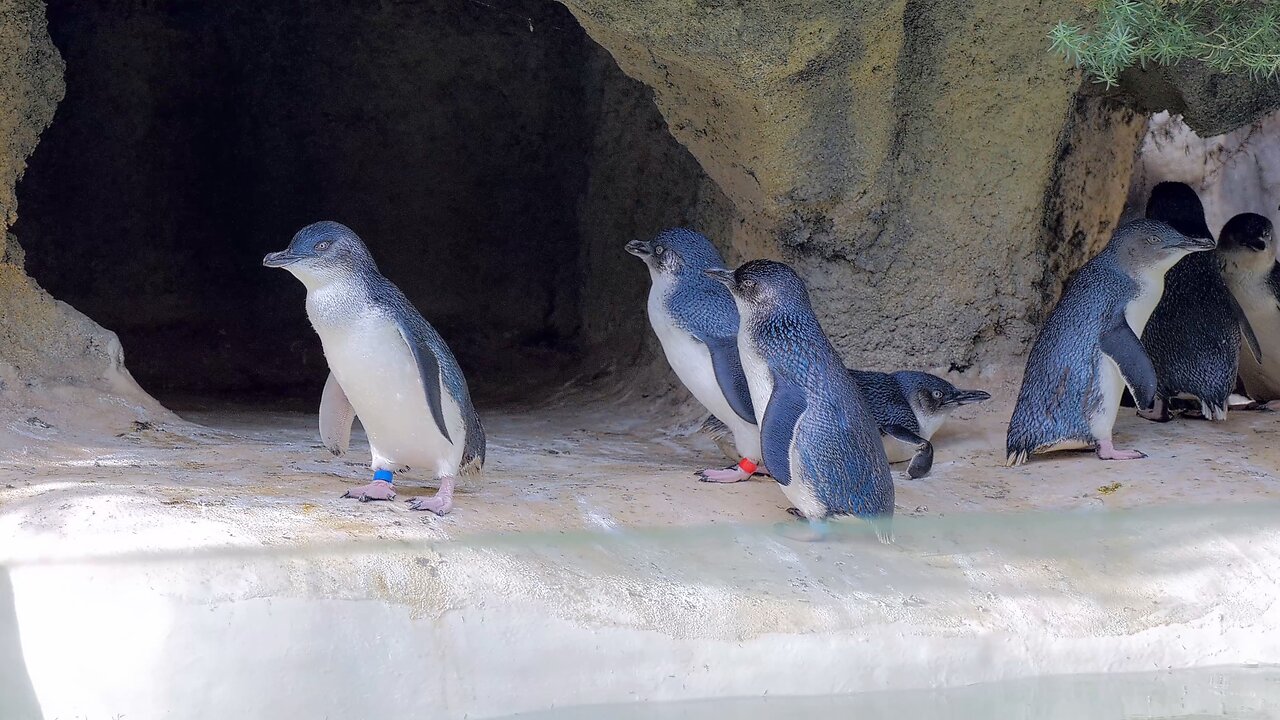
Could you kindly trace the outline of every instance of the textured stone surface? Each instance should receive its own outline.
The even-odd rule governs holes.
[[[796,264],[809,283],[824,327],[853,363],[877,366],[967,364],[977,357],[1019,353],[1034,329],[1025,319],[1040,310],[1042,276],[1048,252],[1043,216],[1060,137],[1080,79],[1045,50],[1042,28],[1074,9],[1066,2],[1017,3],[988,0],[974,4],[918,2],[843,3],[752,0],[731,3],[684,0],[564,0],[592,36],[609,50],[626,72],[650,85],[673,133],[694,155],[739,211],[733,243],[742,255],[780,255]]]
[[[1185,61],[1173,66],[1134,67],[1121,74],[1119,86],[1109,91],[1095,88],[1095,92],[1102,92],[1118,97],[1140,112],[1149,114],[1163,111],[1182,116],[1191,129],[1202,137],[1223,134],[1252,123],[1280,106],[1280,78],[1252,78],[1246,74],[1226,75],[1215,72],[1201,62]]]
[[[1181,118],[1161,112],[1151,117],[1139,154],[1126,210],[1129,215],[1143,214],[1151,188],[1157,183],[1165,180],[1185,182],[1196,190],[1204,205],[1209,229],[1216,234],[1229,219],[1239,213],[1250,212],[1267,216],[1275,225],[1280,223],[1280,112],[1273,112],[1229,133],[1207,138],[1200,137]]]
[[[113,333],[105,330],[68,305],[55,300],[23,273],[23,251],[7,228],[18,217],[13,186],[25,169],[25,161],[54,115],[54,108],[63,95],[63,64],[45,30],[44,6],[35,0],[0,0],[0,87],[0,232],[4,232],[4,250],[0,265],[0,423],[18,436],[52,422],[71,424],[117,432],[137,418],[169,416],[135,384],[124,366],[121,346]],[[32,413],[38,408],[43,418]]]

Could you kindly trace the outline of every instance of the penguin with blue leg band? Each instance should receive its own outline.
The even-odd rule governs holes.
[[[1152,412],[1138,411],[1151,420],[1164,421],[1170,418],[1169,405],[1176,401],[1189,400],[1198,403],[1200,415],[1209,420],[1226,420],[1229,396],[1235,388],[1241,356],[1242,339],[1256,360],[1262,355],[1257,338],[1247,316],[1229,289],[1222,273],[1220,256],[1215,252],[1192,253],[1179,261],[1166,273],[1163,295],[1151,315],[1141,339],[1156,371],[1158,386],[1156,405]],[[1153,187],[1146,209],[1146,218],[1164,222],[1187,237],[1212,238],[1200,199],[1190,186],[1179,182],[1162,182]]]
[[[710,482],[729,483],[745,480],[760,469],[761,451],[757,419],[739,355],[737,339],[739,317],[735,304],[725,288],[705,275],[702,271],[724,265],[720,254],[705,236],[688,229],[677,228],[664,231],[650,241],[635,240],[626,245],[626,250],[644,261],[651,275],[651,287],[648,299],[648,317],[673,371],[698,402],[728,427],[740,460],[736,465],[723,469],[706,469],[697,473],[701,479]]]
[[[1103,460],[1126,460],[1146,457],[1142,452],[1114,448],[1111,434],[1123,390],[1127,386],[1142,410],[1154,407],[1158,382],[1155,369],[1139,339],[1163,291],[1165,273],[1186,254],[1214,249],[1213,239],[1188,237],[1162,222],[1142,219],[1119,227],[1104,249],[1076,272],[1039,333],[1028,356],[1024,377],[1007,433],[1006,460],[1009,466],[1021,465],[1033,454],[1058,450],[1093,448]]]
[[[854,381],[817,321],[804,283],[789,266],[773,261],[756,259],[733,271],[719,267],[705,273],[729,289],[741,318],[738,344],[754,407],[761,412],[760,432],[764,459],[777,483],[798,512],[821,532],[823,521],[833,516],[853,515],[869,521],[882,542],[891,542],[894,505],[894,486],[878,428]]]
[[[286,269],[305,285],[307,316],[320,337],[330,372],[321,398],[320,429],[323,444],[337,456],[347,451],[353,419],[359,417],[369,439],[375,480],[342,496],[366,501],[394,499],[391,471],[407,467],[430,473],[441,483],[435,497],[411,499],[410,508],[444,515],[453,508],[453,493],[458,476],[479,472],[485,459],[485,435],[460,367],[444,341],[394,284],[381,275],[364,242],[346,226],[328,220],[303,227],[293,238],[287,250],[267,254],[262,264]]]

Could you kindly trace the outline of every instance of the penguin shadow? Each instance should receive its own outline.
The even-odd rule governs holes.
[[[20,639],[12,584],[8,570],[0,565],[0,718],[7,720],[43,720],[43,715],[28,673]]]

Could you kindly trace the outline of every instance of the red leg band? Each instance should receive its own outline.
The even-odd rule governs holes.
[[[738,464],[738,467],[743,471],[749,474],[754,474],[758,467],[758,465],[747,458],[742,458]]]

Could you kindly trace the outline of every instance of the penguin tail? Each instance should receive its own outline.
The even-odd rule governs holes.
[[[706,434],[715,440],[720,440],[727,439],[730,435],[730,431],[727,425],[711,414],[702,425],[700,431]]]
[[[1014,449],[1010,448],[1007,452],[1006,463],[1006,467],[1015,467],[1023,464],[1027,462],[1029,454],[1026,450],[1020,449]]]
[[[468,460],[462,464],[459,470],[459,474],[463,476],[470,476],[478,474],[482,470],[484,462],[483,456],[477,456]]]
[[[894,536],[892,528],[892,518],[888,516],[880,516],[868,519],[880,543],[885,544],[894,544]]]

